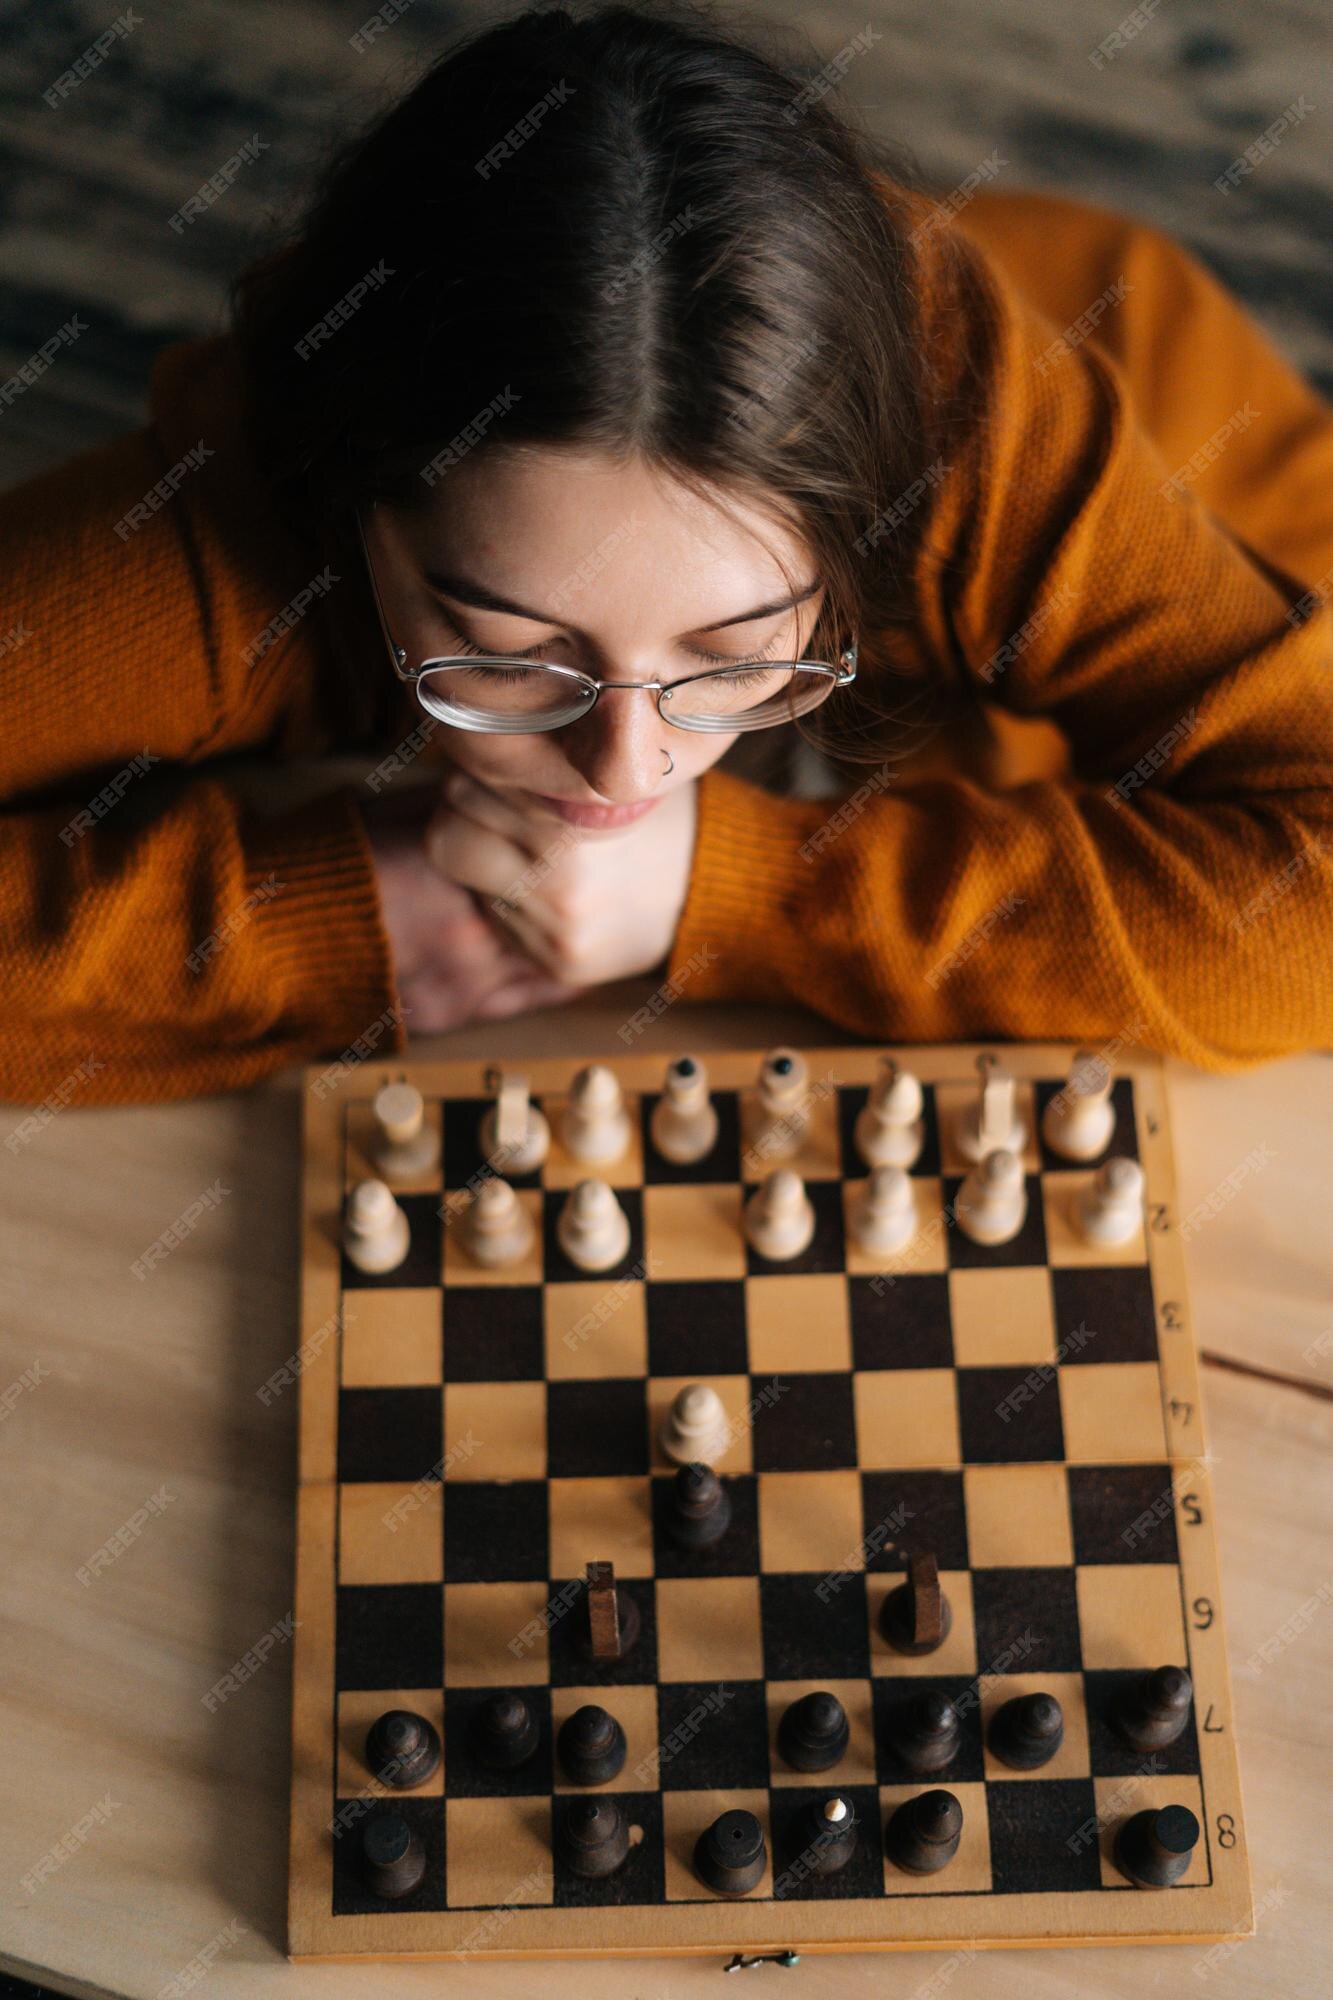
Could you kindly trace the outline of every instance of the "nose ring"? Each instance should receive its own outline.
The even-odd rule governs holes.
[[[674,759],[666,746],[661,746],[663,755],[666,760],[666,766],[662,775],[669,775],[674,769]]]

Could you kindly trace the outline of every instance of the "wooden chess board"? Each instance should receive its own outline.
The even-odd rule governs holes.
[[[741,1233],[742,1198],[776,1163],[745,1148],[758,1053],[706,1057],[720,1122],[715,1150],[696,1167],[657,1158],[647,1129],[664,1059],[629,1053],[609,1058],[628,1095],[636,1137],[610,1179],[633,1227],[624,1266],[593,1279],[567,1265],[553,1231],[563,1193],[587,1172],[560,1149],[559,1110],[576,1064],[534,1060],[526,1073],[556,1135],[543,1168],[514,1182],[539,1225],[528,1262],[499,1272],[471,1264],[456,1220],[482,1167],[477,1137],[490,1082],[483,1064],[414,1062],[310,1073],[306,1091],[300,1457],[289,1948],[294,1959],[710,1953],[1203,1940],[1248,1933],[1252,1911],[1196,1369],[1162,1075],[1143,1054],[1119,1063],[1111,1152],[1137,1155],[1146,1173],[1145,1229],[1123,1249],[1092,1251],[1073,1226],[1072,1203],[1091,1175],[1045,1150],[1040,1110],[1068,1076],[1069,1048],[1005,1048],[1027,1124],[1028,1219],[1014,1241],[984,1250],[951,1221],[965,1164],[950,1134],[976,1087],[974,1048],[893,1050],[925,1085],[925,1145],[912,1173],[922,1225],[906,1250],[877,1262],[850,1242],[844,1208],[864,1174],[851,1133],[884,1049],[809,1050],[810,1129],[794,1158],[818,1214],[814,1242],[793,1264],[766,1266]],[[344,1191],[373,1172],[371,1098],[390,1076],[414,1081],[443,1132],[441,1167],[394,1186],[411,1221],[410,1256],[391,1275],[366,1278],[340,1256]],[[573,1792],[552,1764],[553,1730],[590,1699],[617,1715],[630,1749],[614,1789],[632,1821],[630,1858],[603,1882],[570,1877],[553,1854],[553,1823]],[[714,1550],[683,1555],[661,1532],[670,1473],[656,1430],[677,1389],[707,1381],[733,1418],[732,1441],[717,1465],[733,1501],[732,1525]],[[1110,1859],[1115,1829],[1128,1813],[1172,1802],[1190,1807],[1203,1830],[1184,1880],[1168,1890],[1134,1889]],[[1108,1722],[1112,1699],[1138,1671],[1165,1663],[1189,1666],[1196,1704],[1184,1736],[1148,1758],[1126,1748]],[[884,1856],[885,1817],[904,1797],[942,1783],[963,1803],[959,1854],[940,1875],[908,1876]],[[877,1614],[913,1552],[934,1551],[954,1621],[942,1647],[920,1658],[889,1650]],[[425,1843],[425,1878],[402,1902],[380,1902],[362,1887],[352,1856],[361,1815],[390,1799]],[[719,1898],[690,1867],[696,1835],[732,1805],[757,1813],[768,1839],[769,1872],[744,1899]],[[921,1781],[895,1764],[887,1727],[896,1703],[926,1686],[948,1694],[962,1717],[962,1749],[944,1773]],[[591,1664],[574,1641],[578,1581],[592,1559],[608,1559],[641,1612],[641,1637],[624,1660]],[[396,1705],[426,1714],[442,1734],[441,1767],[417,1792],[387,1791],[363,1762],[367,1725]],[[469,1716],[497,1688],[521,1689],[543,1722],[541,1752],[508,1777],[480,1771],[467,1752]],[[788,1770],[773,1744],[782,1709],[815,1687],[838,1693],[852,1724],[847,1755],[823,1775]],[[1066,1739],[1052,1763],[1025,1774],[997,1762],[983,1740],[994,1707],[1033,1689],[1059,1696]],[[863,1836],[847,1868],[824,1880],[793,1864],[802,1807],[833,1786],[855,1803]]]

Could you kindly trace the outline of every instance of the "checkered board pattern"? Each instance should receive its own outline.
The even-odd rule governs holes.
[[[483,1064],[414,1064],[310,1075],[307,1090],[290,1950],[294,1958],[767,1951],[1197,1939],[1243,1934],[1253,1927],[1214,1543],[1162,1077],[1150,1057],[1126,1063],[1115,1087],[1115,1151],[1138,1155],[1147,1176],[1145,1231],[1124,1249],[1093,1252],[1075,1231],[1071,1206],[1089,1176],[1043,1149],[1039,1112],[1069,1072],[1069,1048],[1007,1048],[1027,1123],[1028,1218],[1014,1242],[983,1250],[954,1226],[956,1116],[976,1091],[974,1048],[893,1050],[925,1083],[925,1143],[913,1174],[921,1226],[907,1250],[877,1263],[851,1242],[845,1207],[864,1175],[851,1133],[884,1049],[809,1050],[811,1124],[793,1166],[805,1177],[819,1223],[809,1250],[779,1268],[746,1247],[743,1198],[775,1163],[746,1144],[760,1052],[709,1056],[720,1134],[710,1157],[685,1169],[657,1157],[647,1134],[663,1057],[613,1056],[635,1123],[627,1157],[607,1171],[630,1218],[633,1241],[622,1268],[592,1279],[564,1261],[553,1227],[565,1191],[584,1174],[557,1139],[573,1060],[524,1065],[556,1136],[542,1171],[515,1182],[539,1227],[527,1262],[496,1273],[470,1263],[456,1219],[481,1168],[477,1129],[490,1101]],[[345,1189],[373,1171],[371,1098],[391,1075],[414,1080],[442,1129],[442,1166],[395,1187],[412,1225],[408,1261],[384,1278],[359,1275],[339,1255]],[[602,1883],[575,1879],[554,1858],[554,1830],[571,1794],[551,1756],[560,1721],[589,1699],[616,1713],[630,1749],[617,1780],[634,1842],[624,1868]],[[655,1434],[675,1391],[691,1380],[712,1383],[735,1422],[720,1471],[734,1503],[731,1527],[712,1552],[685,1556],[662,1533],[670,1466]],[[1152,1893],[1128,1886],[1109,1858],[1116,1825],[1130,1812],[1174,1801],[1192,1808],[1204,1832],[1182,1884]],[[1115,1737],[1109,1709],[1128,1676],[1164,1662],[1189,1665],[1197,1696],[1187,1734],[1147,1763]],[[966,1814],[961,1850],[942,1874],[911,1877],[884,1858],[883,1826],[894,1805],[931,1782],[949,1786]],[[419,1831],[429,1863],[419,1888],[392,1905],[367,1894],[352,1866],[356,1824],[368,1801],[390,1798]],[[880,1635],[877,1612],[915,1550],[935,1551],[954,1620],[944,1645],[923,1658],[894,1654]],[[693,1840],[719,1811],[751,1808],[766,1828],[771,1867],[749,1897],[719,1899],[691,1871]],[[642,1636],[623,1662],[594,1665],[579,1651],[569,1607],[590,1559],[609,1559],[642,1613]],[[427,1713],[443,1740],[442,1767],[419,1791],[387,1793],[363,1762],[367,1725],[392,1705]],[[775,1750],[776,1719],[793,1698],[819,1686],[838,1693],[852,1723],[848,1754],[830,1774],[792,1773]],[[912,1781],[891,1750],[893,1709],[924,1686],[949,1694],[964,1723],[960,1756],[938,1779]],[[1012,1694],[1054,1691],[1067,1718],[1063,1749],[1039,1772],[1013,1773],[984,1747],[988,1715]],[[467,1749],[471,1712],[495,1688],[521,1688],[543,1723],[540,1754],[507,1778],[479,1770]],[[864,1835],[847,1869],[823,1881],[795,1866],[802,1808],[834,1786],[855,1800]]]

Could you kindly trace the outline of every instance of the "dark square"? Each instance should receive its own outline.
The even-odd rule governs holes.
[[[1058,1354],[1061,1364],[1155,1362],[1159,1359],[1151,1276],[1146,1266],[1125,1266],[1112,1268],[1054,1269],[1051,1273]]]
[[[1084,1676],[1091,1769],[1094,1776],[1130,1776],[1148,1769],[1165,1774],[1199,1774],[1200,1764],[1196,1724],[1211,1719],[1216,1727],[1215,1705],[1205,1703],[1204,1716],[1200,1719],[1192,1706],[1184,1730],[1174,1743],[1147,1753],[1132,1748],[1114,1727],[1113,1714],[1116,1702],[1143,1678],[1144,1669],[1087,1671]]]
[[[815,1228],[811,1242],[799,1256],[777,1262],[763,1257],[746,1242],[747,1270],[750,1275],[829,1273],[841,1272],[845,1265],[842,1199],[842,1182],[811,1180],[806,1183],[806,1192],[815,1213]],[[747,1198],[752,1189],[747,1185]]]
[[[549,1477],[634,1476],[649,1471],[646,1381],[643,1377],[626,1379],[550,1381],[547,1386],[547,1463]]]
[[[559,1216],[570,1193],[566,1190],[546,1190],[543,1199],[543,1227],[544,1273],[547,1282],[604,1282],[609,1284],[632,1274],[641,1278],[645,1275],[643,1260],[642,1192],[636,1188],[616,1188],[616,1196],[627,1217],[630,1228],[629,1246],[623,1260],[604,1271],[590,1274],[571,1263],[559,1246],[557,1232]]]
[[[577,1797],[557,1796],[553,1801],[553,1823],[555,1831],[554,1902],[556,1907],[660,1906],[665,1900],[662,1810],[660,1795],[648,1792],[638,1793],[621,1792],[614,1795],[624,1811],[631,1827],[631,1845],[625,1862],[611,1875],[594,1881],[572,1874],[562,1860],[558,1834],[561,1816],[579,1802]],[[636,1827],[641,1837],[633,1838]]]
[[[761,1680],[717,1683],[663,1683],[658,1688],[659,1786],[667,1790],[728,1790],[763,1789],[769,1780],[767,1707],[765,1685]]]
[[[843,1178],[853,1180],[864,1178],[869,1170],[856,1145],[854,1136],[856,1121],[869,1096],[868,1087],[843,1087],[838,1094],[838,1117]],[[940,1171],[938,1124],[934,1086],[923,1083],[923,1144],[917,1160],[908,1171],[918,1176],[937,1176]]]
[[[444,1572],[446,1583],[459,1583],[545,1580],[549,1573],[547,1485],[544,1481],[478,1482],[459,1480],[449,1482],[445,1496]]]
[[[1100,1889],[1100,1843],[1096,1823],[1093,1785],[1091,1779],[988,1781],[986,1789],[994,1893],[1046,1893]]]
[[[860,1370],[952,1367],[954,1362],[947,1275],[943,1274],[909,1274],[890,1277],[849,1276],[848,1285],[854,1366]]]
[[[868,1678],[870,1670],[867,1601],[863,1574],[853,1574],[835,1593],[819,1587],[826,1584],[826,1573],[762,1573],[759,1580],[765,1675],[768,1680],[843,1679]]]
[[[333,1844],[333,1915],[365,1915],[392,1912],[438,1912],[446,1908],[445,1871],[445,1809],[443,1797],[415,1798],[405,1796],[391,1801],[339,1800],[336,1824],[340,1830]],[[421,1882],[409,1895],[389,1901],[378,1897],[365,1887],[358,1868],[359,1847],[368,1820],[390,1811],[399,1814],[415,1830],[425,1849],[426,1867]]]
[[[884,1894],[881,1815],[877,1790],[871,1786],[846,1786],[833,1782],[827,1792],[817,1787],[772,1787],[769,1798],[772,1839],[773,1894],[776,1901],[823,1901],[844,1898],[878,1897]],[[813,1810],[835,1792],[850,1804],[859,1822],[858,1839],[850,1857],[838,1872],[819,1877],[810,1866],[813,1834],[809,1822]],[[836,1770],[828,1775],[836,1782]]]
[[[1080,1466],[1067,1468],[1076,1563],[1083,1564],[1177,1562],[1178,1556],[1171,1468],[1163,1464],[1116,1466]]]
[[[493,1172],[482,1159],[478,1136],[483,1117],[494,1108],[495,1099],[483,1097],[474,1099],[452,1098],[446,1100],[443,1109],[443,1146],[442,1150],[445,1188],[450,1191],[463,1190]],[[540,1168],[524,1175],[507,1172],[503,1177],[516,1187],[533,1187],[540,1184]]]
[[[867,1570],[905,1570],[908,1556],[934,1552],[941,1571],[968,1568],[967,1520],[961,1471],[881,1470],[861,1473],[865,1560]]]
[[[718,1123],[717,1137],[711,1150],[697,1162],[682,1164],[672,1163],[658,1153],[651,1140],[651,1118],[661,1093],[645,1094],[642,1099],[642,1153],[645,1183],[651,1185],[708,1184],[737,1181],[741,1178],[739,1099],[734,1091],[712,1091],[712,1102]]]
[[[856,1460],[856,1437],[851,1373],[801,1373],[771,1377],[751,1376],[753,1464],[756,1470],[822,1470],[854,1467]]]
[[[442,1457],[442,1397],[438,1387],[344,1388],[339,1391],[338,1440],[338,1478],[345,1483],[366,1481],[411,1483],[424,1478],[440,1476]]]
[[[979,1782],[985,1777],[980,1703],[976,1681],[964,1676],[910,1676],[888,1679],[875,1678],[872,1684],[877,1776],[880,1785],[916,1783],[924,1789],[964,1782]],[[956,1708],[960,1726],[959,1749],[954,1759],[940,1773],[922,1777],[901,1761],[894,1742],[905,1711],[923,1693],[942,1693]]]
[[[1037,1370],[1015,1367],[958,1368],[957,1382],[962,1456],[966,1464],[1063,1460],[1064,1446],[1057,1373],[1053,1367]]]
[[[338,1689],[425,1688],[441,1684],[443,1668],[443,1620],[441,1587],[437,1584],[401,1584],[393,1585],[340,1585],[336,1595],[336,1651],[335,1684]]]
[[[443,1374],[447,1382],[541,1380],[545,1371],[543,1292],[539,1285],[468,1287],[450,1285],[443,1288]]]
[[[553,1580],[549,1602],[550,1629],[548,1639],[551,1686],[606,1686],[649,1684],[657,1680],[657,1639],[654,1580],[637,1578],[618,1579],[618,1588],[633,1600],[640,1613],[640,1629],[633,1645],[619,1661],[594,1660],[587,1648],[586,1582],[581,1578]]]
[[[444,1766],[448,1794],[461,1797],[544,1795],[552,1789],[552,1739],[549,1690],[544,1686],[521,1685],[504,1691],[520,1694],[529,1704],[538,1723],[541,1738],[536,1752],[526,1763],[510,1771],[494,1771],[478,1761],[472,1747],[472,1724],[479,1708],[499,1690],[484,1688],[446,1688],[444,1711]]]
[[[344,1290],[357,1289],[393,1290],[438,1286],[441,1282],[442,1228],[439,1195],[432,1193],[399,1195],[395,1196],[407,1219],[409,1228],[409,1248],[405,1260],[389,1272],[372,1274],[361,1271],[343,1253],[341,1257],[341,1283]]]
[[[719,1540],[709,1548],[698,1550],[685,1549],[672,1538],[667,1528],[671,1513],[674,1477],[653,1477],[652,1488],[654,1571],[657,1577],[744,1575],[757,1573],[760,1567],[756,1480],[753,1475],[724,1476],[722,1483],[731,1504],[731,1521]]]
[[[1087,1163],[1068,1160],[1050,1149],[1041,1135],[1041,1124],[1047,1103],[1065,1087],[1067,1080],[1038,1082],[1035,1091],[1038,1142],[1043,1170],[1075,1171],[1085,1165],[1094,1166],[1109,1157],[1118,1156],[1139,1157],[1134,1110],[1132,1079],[1121,1076],[1112,1084],[1111,1103],[1116,1122],[1107,1148],[1092,1161]]]
[[[1007,1660],[1017,1672],[1077,1672],[1082,1664],[1074,1569],[1070,1567],[1002,1567],[972,1571],[972,1588],[978,1665],[983,1673],[998,1673]]]
[[[745,1374],[748,1367],[748,1356],[744,1283],[740,1280],[660,1282],[649,1280],[645,1289],[650,1374],[660,1377],[684,1376],[693,1379],[708,1376]]]
[[[943,1186],[945,1210],[950,1222],[945,1235],[950,1268],[967,1269],[1045,1265],[1047,1258],[1043,1203],[1040,1176],[1028,1174],[1025,1181],[1028,1203],[1024,1223],[1017,1235],[1008,1242],[997,1245],[981,1245],[967,1236],[956,1220],[956,1201],[964,1177],[946,1177]]]

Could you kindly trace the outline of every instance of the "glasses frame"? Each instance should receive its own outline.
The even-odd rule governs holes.
[[[748,725],[729,717],[687,722],[674,717],[667,711],[671,695],[680,688],[729,675],[737,669],[725,666],[683,676],[674,682],[604,680],[559,664],[512,656],[475,654],[434,656],[411,668],[405,650],[395,642],[389,629],[359,506],[352,509],[380,626],[396,678],[412,686],[419,705],[432,720],[472,733],[501,734],[549,733],[591,715],[604,690],[652,692],[659,717],[671,727],[695,733],[743,733],[776,726],[793,718],[783,717]],[[591,699],[579,715],[539,724],[527,717],[486,722],[440,717],[426,704],[420,684],[431,671],[480,665],[536,669],[565,678],[572,684],[591,691]],[[820,661],[776,661],[768,663],[823,677],[828,683],[828,692],[851,684],[857,676],[858,641],[854,634],[848,646],[839,653],[838,664]]]

